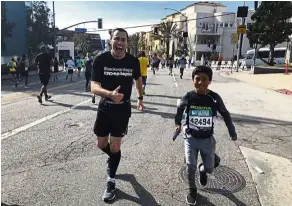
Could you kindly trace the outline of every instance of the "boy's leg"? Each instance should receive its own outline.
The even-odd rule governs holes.
[[[184,145],[185,145],[185,155],[187,167],[188,185],[189,183],[189,191],[186,198],[187,204],[191,205],[195,205],[196,204],[197,190],[195,183],[195,176],[196,168],[198,153],[198,149],[195,148],[195,139],[192,137],[186,138],[188,137],[186,137]]]
[[[200,139],[201,144],[200,145],[200,152],[203,162],[203,164],[199,164],[198,169],[199,169],[200,177],[200,184],[204,186],[207,184],[207,173],[209,174],[213,172],[215,161],[215,157],[216,141],[213,135],[212,137],[205,139]]]

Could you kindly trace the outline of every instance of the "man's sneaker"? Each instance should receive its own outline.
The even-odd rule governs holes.
[[[115,197],[115,189],[116,191],[115,183],[111,181],[108,181],[107,184],[107,188],[104,193],[102,199],[105,201],[110,201],[114,199]]]
[[[93,105],[95,102],[95,97],[93,95],[92,100]]]
[[[44,100],[48,101],[51,97],[52,96],[48,96],[44,98],[46,99]]]
[[[42,100],[41,96],[37,96],[38,100],[39,103],[42,104]]]
[[[25,86],[25,88],[30,88],[27,86]]]
[[[201,165],[200,163],[198,167],[199,173],[199,181],[202,186],[205,186],[207,183],[207,175],[205,171],[201,171],[201,169],[199,169],[203,166],[202,162]]]
[[[195,189],[191,189],[191,191],[187,194],[186,199],[187,204],[190,205],[195,205],[196,203],[197,194],[197,190]]]

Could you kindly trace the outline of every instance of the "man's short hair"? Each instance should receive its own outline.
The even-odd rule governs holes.
[[[111,31],[111,40],[115,31],[121,32],[125,32],[127,37],[127,42],[129,38],[128,32],[124,29],[122,28],[115,28],[115,29]]]
[[[200,73],[203,73],[207,75],[209,79],[209,81],[212,81],[213,72],[211,68],[207,66],[201,65],[198,66],[193,70],[192,75],[192,80],[194,80],[194,76]]]
[[[142,51],[141,54],[142,57],[146,57],[145,51]]]

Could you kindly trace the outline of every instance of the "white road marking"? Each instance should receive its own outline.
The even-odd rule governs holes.
[[[260,168],[256,166],[257,167],[253,167],[257,170],[258,173],[263,174],[265,173],[260,169]]]
[[[177,106],[179,106],[181,100],[179,99],[177,99]]]
[[[172,73],[173,79],[176,86],[177,88],[178,86],[178,85],[175,78],[174,73]]]
[[[92,101],[91,99],[84,101],[75,105],[70,108],[66,109],[60,111],[45,117],[30,123],[23,126],[15,129],[9,132],[2,134],[1,135],[1,140],[2,140],[14,135],[26,130],[41,123],[45,121],[53,118],[60,115],[70,111],[81,105],[86,103]]]

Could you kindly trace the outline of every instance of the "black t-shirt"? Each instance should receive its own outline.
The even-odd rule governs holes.
[[[140,64],[138,59],[130,54],[126,53],[126,56],[122,59],[116,59],[112,56],[110,52],[105,52],[95,57],[93,64],[92,74],[91,76],[91,80],[101,83],[102,88],[111,91],[115,90],[118,86],[122,86],[118,92],[124,94],[124,98],[122,100],[126,104],[108,106],[106,101],[111,102],[113,101],[109,98],[101,98],[99,105],[99,110],[106,112],[114,107],[122,109],[123,106],[126,106],[126,108],[130,108],[129,103],[132,90],[132,83],[133,77],[136,81],[141,75],[140,70]]]
[[[48,53],[41,53],[39,54],[38,54],[35,61],[39,66],[39,74],[49,74],[50,72],[51,61],[52,59],[51,55]]]

